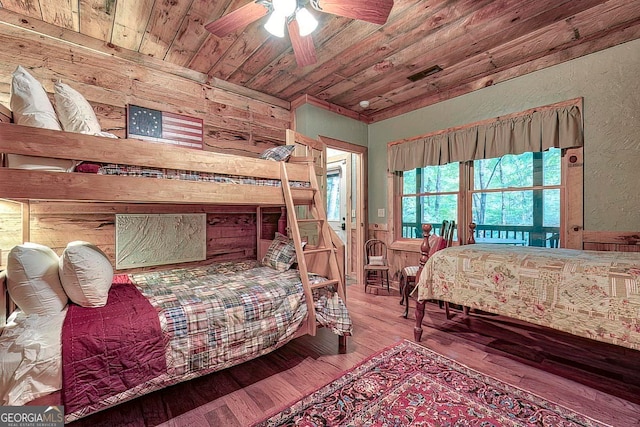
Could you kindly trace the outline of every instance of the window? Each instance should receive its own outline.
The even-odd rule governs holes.
[[[548,247],[557,246],[560,227],[561,195],[561,149],[551,149],[545,152],[527,153],[519,155],[507,155],[497,158],[419,168],[402,173],[401,218],[402,224],[400,238],[419,238],[422,223],[431,223],[437,233],[443,219],[455,219],[458,224],[467,224],[472,221],[476,223],[476,240],[485,242]],[[459,200],[469,200],[468,208],[458,213]],[[468,184],[460,177],[469,176]]]
[[[484,239],[489,242],[518,244],[530,246],[555,246],[560,228],[561,150],[551,149],[545,152],[527,153],[519,155],[507,155],[497,158],[473,161],[473,176],[471,193],[471,220],[477,224],[476,238],[480,241]]]
[[[452,163],[442,166],[431,166],[412,170],[403,174],[402,211],[402,238],[422,238],[421,226],[425,223],[432,223],[436,230],[444,219],[452,219],[456,220],[458,208],[459,180],[459,163]]]
[[[340,221],[341,218],[340,213],[340,196],[341,174],[340,169],[336,169],[332,170],[329,170],[327,174],[327,221]]]

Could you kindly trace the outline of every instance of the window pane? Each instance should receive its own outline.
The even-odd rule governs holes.
[[[402,197],[402,223],[408,222],[413,223],[417,221],[416,205],[417,197],[413,196],[409,197]]]
[[[554,246],[553,236],[559,234],[560,214],[560,190],[556,189],[544,190],[511,191],[473,194],[473,220],[477,226],[476,238],[480,243],[484,239],[489,239],[488,243],[495,243],[550,247]]]
[[[414,170],[403,172],[403,194],[417,194],[416,177],[417,169]]]
[[[561,149],[552,148],[547,151],[543,153],[543,164],[544,184],[545,186],[554,185],[561,185]]]
[[[434,226],[434,231],[438,231],[443,220],[447,219],[457,221],[457,207],[458,197],[456,193],[453,195],[446,195],[415,197],[402,197],[403,206],[402,223],[402,238],[422,238],[422,233],[421,229],[422,224],[429,223]],[[420,199],[420,205],[416,205],[416,199]],[[421,210],[422,214],[420,216],[418,210]]]
[[[528,187],[532,186],[533,180],[533,153],[524,153],[520,155],[508,155],[498,158],[478,160],[474,161],[474,190],[492,189],[496,189],[512,187]]]
[[[457,221],[457,211],[458,197],[456,193],[451,195],[425,196],[421,197],[422,215],[422,223],[441,224],[444,219]]]
[[[560,189],[551,189],[549,190],[543,190],[543,207],[544,211],[543,218],[543,225],[546,227],[560,227]]]
[[[423,192],[433,193],[446,192],[457,192],[459,189],[459,163],[449,163],[449,164],[438,166],[430,166],[422,168],[422,172]]]
[[[472,212],[473,220],[478,226],[482,224],[493,225],[508,225],[529,226],[533,226],[533,191],[528,190],[526,191],[517,191],[482,193],[474,193]]]
[[[340,174],[338,173],[327,174],[327,220],[332,221],[340,221]]]
[[[401,238],[415,238],[418,236],[417,231],[420,225],[417,219],[417,203],[418,197],[414,196],[408,197],[402,197],[402,229]]]

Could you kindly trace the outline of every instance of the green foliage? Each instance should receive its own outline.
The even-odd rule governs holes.
[[[560,221],[560,189],[548,189],[532,190],[531,187],[558,186],[561,182],[561,151],[556,148],[543,153],[525,153],[518,155],[506,155],[499,158],[478,160],[473,163],[474,179],[472,201],[472,219],[478,224],[495,225],[559,227]],[[460,168],[458,162],[441,166],[431,166],[410,171],[403,174],[402,222],[411,224],[426,223],[436,224],[445,219],[457,219],[458,193],[462,191],[460,183]],[[488,192],[483,190],[501,190]]]

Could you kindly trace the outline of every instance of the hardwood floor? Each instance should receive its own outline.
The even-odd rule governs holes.
[[[413,339],[413,300],[408,320],[402,317],[403,310],[397,294],[366,295],[359,285],[348,286],[348,303],[354,322],[354,336],[348,339],[347,354],[338,354],[338,338],[327,330],[320,330],[317,337],[302,336],[270,354],[235,367],[162,390],[77,421],[73,426],[245,426],[259,420],[327,383],[368,356],[402,339]],[[436,304],[427,304],[422,344],[465,365],[617,427],[640,426],[640,352],[587,340],[497,316],[471,314],[467,319],[460,314],[448,321]]]

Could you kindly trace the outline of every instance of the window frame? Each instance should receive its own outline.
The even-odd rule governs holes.
[[[583,211],[583,147],[562,149],[561,154],[561,181],[559,185],[552,185],[543,187],[547,189],[558,188],[560,192],[560,232],[562,247],[578,249],[582,249]],[[419,252],[422,238],[402,238],[402,212],[403,182],[401,173],[388,173],[388,198],[390,202],[388,224],[392,249]],[[468,226],[471,221],[472,209],[472,194],[479,191],[486,192],[487,190],[472,190],[474,172],[473,161],[460,162],[460,185],[458,196],[457,240],[453,244],[457,245],[468,240],[469,236]],[[522,190],[541,189],[543,186],[538,186],[518,188]]]

